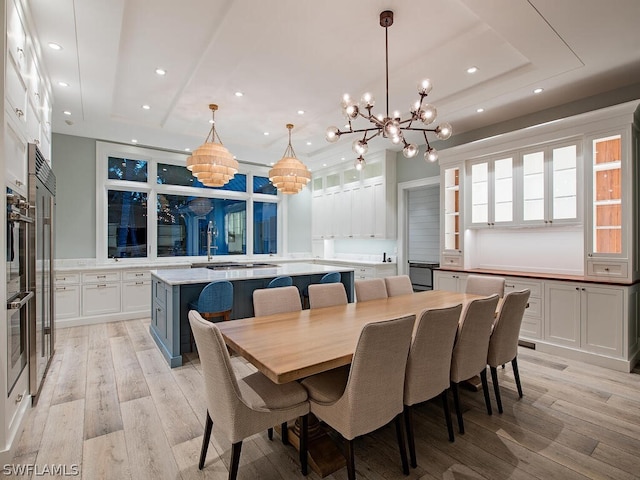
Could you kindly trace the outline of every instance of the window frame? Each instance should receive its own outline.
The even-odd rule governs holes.
[[[178,263],[206,261],[206,256],[191,256],[157,257],[157,194],[193,196],[246,201],[246,255],[222,255],[218,257],[239,259],[257,257],[268,257],[268,254],[253,254],[253,236],[254,232],[253,217],[254,211],[253,202],[257,201],[277,204],[277,254],[282,256],[286,247],[283,234],[286,226],[286,202],[280,192],[276,195],[257,193],[253,193],[253,176],[268,177],[268,167],[253,164],[239,163],[239,173],[247,175],[247,191],[241,192],[156,183],[158,163],[185,166],[188,154],[152,149],[141,147],[96,141],[96,263],[105,263],[111,260],[108,257],[108,190],[147,192],[147,256],[136,258],[117,258],[118,262],[131,264],[160,262],[165,263]],[[115,157],[147,161],[147,182],[108,179],[108,157]]]

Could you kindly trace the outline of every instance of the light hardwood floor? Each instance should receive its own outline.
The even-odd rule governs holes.
[[[204,478],[227,479],[231,445],[214,429],[204,471],[197,469],[206,409],[203,396],[203,383],[199,359],[193,354],[181,368],[169,369],[148,333],[148,320],[135,320],[58,330],[56,352],[38,405],[29,412],[13,463],[49,465],[55,464],[78,465],[83,479],[112,479],[151,480]],[[640,479],[640,375],[619,373],[522,348],[518,357],[525,398],[518,400],[510,366],[499,372],[505,413],[487,416],[481,393],[462,391],[466,433],[449,444],[439,401],[418,406],[414,411],[418,467],[407,477],[401,474],[393,425],[356,440],[356,471],[359,479],[564,479],[599,478],[618,479]],[[301,479],[296,452],[276,439],[269,441],[265,432],[244,441],[239,473],[239,479]],[[347,479],[346,468],[326,478]],[[238,368],[251,369],[236,357]],[[320,478],[313,472],[307,478],[314,480]]]

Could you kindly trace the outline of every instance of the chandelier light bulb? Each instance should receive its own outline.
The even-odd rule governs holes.
[[[362,95],[360,102],[360,107],[363,109],[367,109],[372,108],[375,104],[375,99],[371,93],[367,92]]]
[[[346,118],[349,119],[354,119],[358,116],[359,110],[358,106],[354,104],[348,104],[344,109],[344,113]]]
[[[420,116],[423,123],[427,125],[431,124],[435,119],[437,115],[436,107],[430,104],[425,104],[422,108]]]
[[[350,96],[348,93],[344,93],[341,99],[341,106],[342,108],[346,108],[348,105],[352,104],[352,101]]]
[[[447,140],[452,134],[452,128],[450,124],[446,122],[444,122],[437,127],[435,132],[437,137],[442,140]]]
[[[395,110],[392,115],[395,120],[400,121],[401,119],[401,112],[397,110]]]
[[[414,144],[408,144],[404,147],[403,151],[403,155],[407,158],[413,158],[417,155],[419,150],[417,146]]]
[[[358,139],[353,142],[352,146],[354,153],[361,156],[367,153],[368,149],[368,145],[365,140]]]
[[[361,154],[354,162],[354,168],[358,171],[362,171],[364,168],[366,164],[366,162],[363,156]]]
[[[331,126],[327,128],[325,136],[326,140],[331,143],[334,143],[338,141],[340,136],[339,129],[335,126]]]
[[[398,134],[392,137],[391,138],[391,142],[396,145],[402,143],[403,141],[403,136],[401,130]]]
[[[433,148],[429,148],[425,153],[424,155],[425,161],[431,162],[432,163],[437,161],[438,159],[438,154],[437,150]]]
[[[432,84],[430,80],[428,79],[423,79],[418,85],[418,93],[421,95],[427,95],[431,92],[432,88]]]
[[[411,104],[410,111],[413,114],[418,114],[418,113],[421,109],[421,100],[417,100]]]
[[[397,120],[393,119],[387,119],[384,124],[383,131],[385,137],[393,138],[393,137],[398,135],[399,129],[399,123]]]

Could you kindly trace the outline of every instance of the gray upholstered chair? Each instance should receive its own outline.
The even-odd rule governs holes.
[[[311,308],[319,308],[338,305],[343,305],[348,303],[345,287],[342,283],[338,282],[339,283],[328,283],[312,284],[308,286],[309,306]]]
[[[389,297],[391,297],[400,295],[413,294],[413,287],[409,275],[399,275],[397,276],[384,277],[387,293]]]
[[[449,410],[448,394],[450,383],[450,370],[453,347],[462,309],[462,304],[453,307],[423,311],[418,320],[407,363],[404,387],[404,409],[411,465],[417,467],[412,417],[412,406],[440,396],[443,404],[444,413],[450,441],[454,441],[453,427]]]
[[[364,279],[355,281],[354,284],[356,296],[356,301],[361,302],[379,299],[386,298],[388,297],[385,283],[383,278],[375,278],[373,279]]]
[[[501,299],[504,295],[505,281],[503,277],[492,276],[468,275],[466,282],[466,287],[465,292],[468,293],[486,296],[497,294]]]
[[[492,413],[486,373],[488,346],[499,298],[497,294],[488,297],[474,300],[467,304],[458,328],[457,336],[452,355],[450,378],[460,434],[464,434],[464,427],[458,392],[458,384],[479,374],[481,378],[485,401],[488,414]]]
[[[308,422],[309,405],[306,390],[296,382],[279,385],[274,383],[258,371],[242,378],[237,378],[232,366],[221,332],[215,324],[204,320],[196,311],[189,311],[189,319],[200,357],[204,381],[207,412],[205,428],[198,468],[203,470],[214,421],[217,427],[232,444],[232,457],[229,470],[229,480],[236,479],[242,444],[244,439],[266,429],[272,434],[272,426],[301,416],[303,428]],[[306,476],[307,470],[307,454],[306,439],[302,439],[300,453],[301,470]]]
[[[499,413],[503,412],[497,373],[497,366],[511,361],[519,398],[523,396],[517,363],[517,353],[519,334],[523,316],[525,312],[530,294],[530,290],[509,292],[505,297],[494,325],[489,344],[487,362],[490,368],[496,401]]]
[[[302,310],[299,290],[294,286],[288,286],[275,288],[259,289],[254,290],[253,294],[254,316],[263,316],[280,313],[284,313]]]
[[[355,438],[373,431],[385,425],[395,418],[395,423],[404,474],[409,474],[404,435],[404,427],[402,419],[403,403],[404,376],[414,323],[415,315],[387,321],[368,323],[362,330],[353,357],[351,367],[343,367],[309,377],[303,380],[302,385],[308,390],[311,412],[330,426],[345,438],[345,442],[348,476],[350,480],[355,480],[355,465],[353,443]],[[308,432],[304,425],[302,435],[306,437]]]

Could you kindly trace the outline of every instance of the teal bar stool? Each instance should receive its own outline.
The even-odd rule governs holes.
[[[284,287],[292,286],[293,284],[292,278],[289,276],[281,276],[275,278],[271,280],[267,286],[267,288],[271,288]]]
[[[197,300],[189,304],[189,310],[194,310],[198,311],[202,318],[211,321],[215,319],[226,321],[230,320],[230,316],[233,304],[233,286],[231,282],[224,280],[212,282],[206,285],[201,292]],[[191,350],[193,350],[193,335],[191,334],[190,342]]]
[[[321,278],[319,284],[333,283],[337,283],[341,281],[341,274],[338,272],[331,272],[324,275]],[[308,286],[303,289],[303,307],[308,309],[309,305],[309,299]]]

